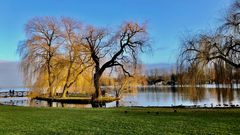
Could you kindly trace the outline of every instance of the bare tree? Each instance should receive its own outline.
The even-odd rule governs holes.
[[[225,17],[223,25],[213,34],[202,34],[194,36],[194,38],[190,39],[184,41],[183,49],[181,54],[182,60],[184,60],[190,62],[203,62],[206,64],[210,62],[212,62],[218,59],[219,59],[237,69],[240,68],[240,14],[240,2],[236,1],[231,7],[226,17]]]
[[[114,33],[110,33],[105,29],[90,27],[87,29],[85,37],[86,44],[88,45],[89,52],[91,53],[91,57],[94,63],[95,68],[94,72],[93,79],[95,90],[95,94],[92,98],[98,98],[100,94],[100,89],[99,82],[101,77],[103,73],[106,69],[116,67],[116,66],[121,68],[124,74],[128,76],[132,76],[130,72],[126,70],[125,63],[129,63],[136,64],[137,60],[137,55],[139,51],[143,51],[143,47],[146,45],[147,41],[147,36],[146,27],[147,26],[138,24],[138,23],[129,22],[123,24],[118,31]]]
[[[48,88],[49,96],[52,97],[53,95],[53,84],[55,80],[56,76],[54,69],[57,65],[55,60],[57,57],[58,53],[58,49],[61,44],[60,34],[59,30],[59,26],[55,18],[53,17],[46,17],[38,18],[38,17],[31,19],[27,24],[25,28],[25,29],[27,36],[27,40],[23,41],[18,47],[18,51],[20,55],[22,60],[21,62],[21,66],[26,77],[25,81],[31,84],[37,81],[36,77],[41,74],[47,74],[48,86],[47,90]]]

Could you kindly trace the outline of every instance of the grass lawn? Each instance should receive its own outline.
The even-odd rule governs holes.
[[[102,108],[98,109],[77,109],[55,108],[34,108],[22,107],[0,106],[0,135],[8,134],[9,135],[23,135],[27,134],[32,135],[38,134],[42,135],[53,134],[57,134],[62,135],[67,134],[72,135],[87,134],[142,134],[146,135],[153,134],[226,134],[240,134],[240,109],[176,109],[178,112],[174,112],[172,108],[114,108],[106,109]],[[159,111],[159,114],[155,113]]]

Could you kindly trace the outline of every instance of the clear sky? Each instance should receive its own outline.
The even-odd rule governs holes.
[[[152,54],[149,53],[141,56],[144,63],[174,63],[176,58],[180,42],[180,38],[184,32],[196,32],[198,31],[216,27],[220,23],[220,19],[225,12],[227,7],[233,0],[0,0],[0,61],[18,61],[19,57],[16,53],[18,42],[25,39],[24,26],[30,18],[37,16],[54,16],[58,17],[65,16],[75,18],[85,23],[102,26],[110,26],[114,27],[119,25],[123,22],[129,20],[143,22],[147,21],[152,47]]]

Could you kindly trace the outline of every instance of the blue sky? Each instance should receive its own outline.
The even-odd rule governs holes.
[[[176,59],[180,42],[180,39],[185,32],[195,32],[202,31],[213,28],[220,24],[220,20],[229,5],[234,0],[84,0],[38,0],[0,0],[0,61],[18,61],[19,57],[16,53],[17,46],[20,41],[25,39],[24,26],[27,22],[27,21],[36,16],[54,16],[58,17],[65,16],[75,18],[85,23],[101,26],[106,26],[117,27],[123,22],[129,20],[143,22],[147,22],[150,36],[151,37],[152,53],[147,53],[141,56],[142,61],[145,63],[174,63]]]

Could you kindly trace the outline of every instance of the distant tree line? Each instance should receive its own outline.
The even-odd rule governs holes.
[[[145,74],[145,78],[149,86],[150,85],[175,85],[177,82],[177,77],[174,71],[167,71],[163,69],[159,68],[155,68],[147,70]]]

